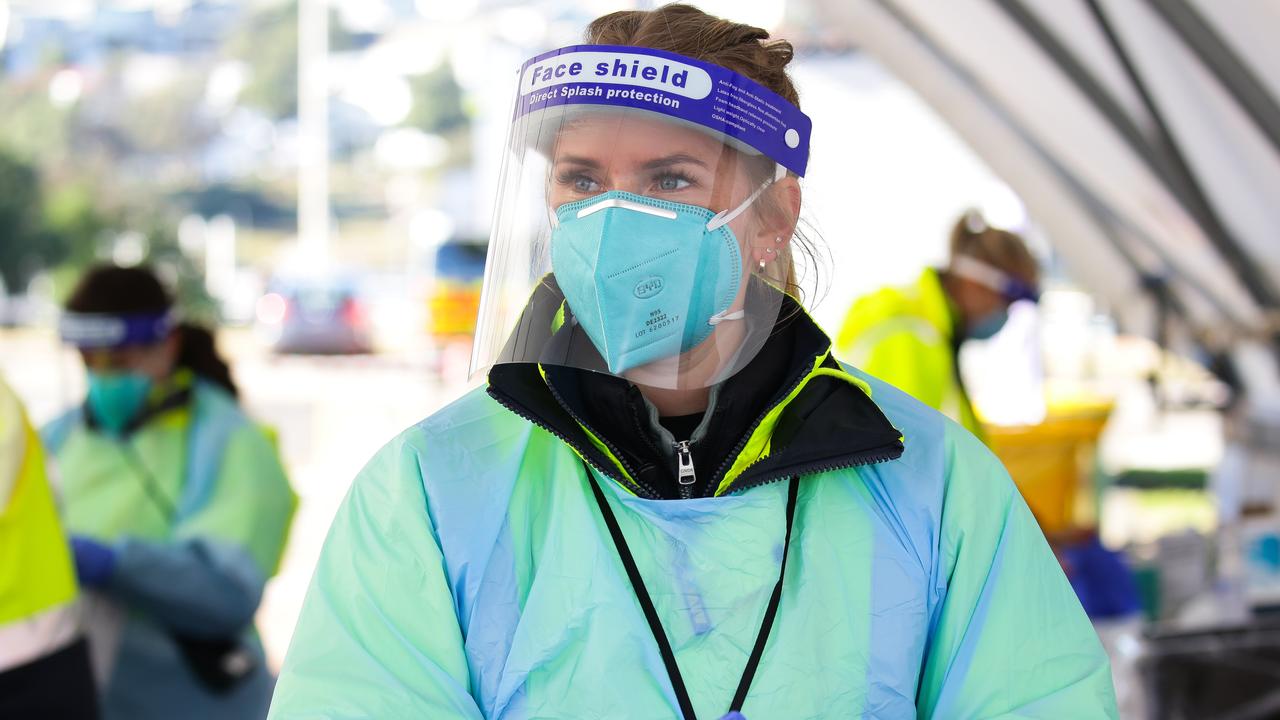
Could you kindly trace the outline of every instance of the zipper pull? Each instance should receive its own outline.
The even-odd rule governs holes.
[[[695,471],[689,441],[685,440],[673,444],[677,454],[677,459],[678,481],[680,485],[692,485],[696,482]]]

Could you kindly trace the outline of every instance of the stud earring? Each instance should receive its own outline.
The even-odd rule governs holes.
[[[771,255],[775,252],[773,248],[767,248],[766,251],[766,253]]]
[[[775,242],[776,244],[780,244],[783,242],[782,238],[778,237],[775,238]]]

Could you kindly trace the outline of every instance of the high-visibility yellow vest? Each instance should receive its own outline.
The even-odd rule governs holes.
[[[0,379],[0,670],[22,664],[57,649],[75,637],[77,630],[71,605],[78,595],[72,557],[58,517],[53,495],[46,474],[43,450],[38,437],[12,390]]]
[[[885,288],[858,299],[849,310],[836,342],[840,357],[866,372],[886,381],[952,418],[978,436],[983,437],[982,429],[960,381],[954,350],[955,314],[936,270],[926,269],[913,285]]]

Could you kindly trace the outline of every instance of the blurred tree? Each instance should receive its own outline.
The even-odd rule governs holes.
[[[210,296],[206,288],[202,262],[187,255],[181,250],[177,235],[177,217],[168,208],[155,207],[133,211],[130,225],[148,238],[147,262],[157,268],[174,290],[177,304],[185,318],[208,324],[215,324],[218,320],[218,309],[216,301]]]
[[[76,183],[70,183],[48,191],[43,211],[43,219],[47,234],[52,242],[58,243],[60,252],[56,260],[78,268],[86,266],[102,253],[104,240],[112,234],[118,223],[109,213],[98,206],[99,199],[90,186]]]
[[[229,215],[241,226],[296,232],[296,208],[291,197],[279,197],[262,187],[216,183],[212,183],[176,192],[172,197],[173,205],[187,212],[194,213],[207,218],[222,214]]]
[[[217,128],[210,123],[202,121],[198,109],[206,79],[202,74],[190,72],[189,77],[169,90],[134,99],[109,119],[110,127],[118,128],[128,145],[129,154],[161,154],[180,157],[204,147],[216,133]]]
[[[298,51],[298,14],[296,1],[262,9],[250,15],[242,26],[227,39],[225,55],[244,61],[250,67],[251,77],[241,96],[241,102],[262,111],[277,120],[297,115]],[[332,10],[330,14],[329,52],[340,52],[356,46],[359,38],[343,29]]]
[[[64,157],[69,147],[70,108],[58,108],[50,102],[47,88],[48,78],[40,75],[37,80],[19,83],[7,82],[0,85],[0,146],[7,148],[7,152],[14,157],[39,165]]]
[[[252,14],[242,27],[227,40],[227,54],[248,64],[250,68],[250,79],[241,94],[241,102],[264,112],[274,119],[281,119],[297,115],[297,59],[298,47],[296,2],[264,9]]]
[[[455,79],[452,68],[447,61],[431,71],[410,80],[413,94],[413,107],[406,124],[430,133],[447,134],[468,126],[469,119],[464,106],[464,92]]]
[[[0,275],[8,292],[14,294],[24,292],[32,276],[59,259],[65,248],[47,233],[42,222],[42,202],[39,178],[36,168],[6,152],[0,152]]]

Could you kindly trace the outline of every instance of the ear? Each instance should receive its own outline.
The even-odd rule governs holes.
[[[798,223],[802,197],[801,189],[797,178],[788,174],[771,184],[760,200],[768,200],[760,204],[758,229],[750,244],[752,248],[754,263],[773,261],[790,243]]]

